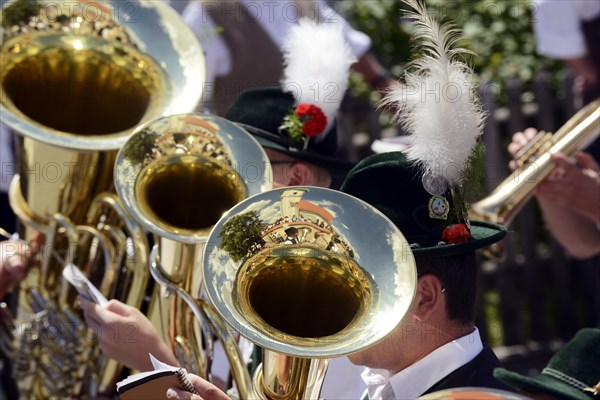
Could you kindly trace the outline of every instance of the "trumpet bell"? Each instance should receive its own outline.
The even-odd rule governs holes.
[[[337,191],[312,187],[292,187],[268,191],[245,200],[230,210],[215,226],[209,238],[205,253],[203,270],[206,292],[218,311],[231,326],[257,345],[280,354],[303,358],[331,358],[359,351],[379,341],[397,325],[406,313],[413,299],[417,279],[414,259],[409,244],[393,223],[371,206],[353,197]]]

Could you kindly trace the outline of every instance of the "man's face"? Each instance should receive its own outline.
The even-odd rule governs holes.
[[[355,364],[389,371],[394,374],[406,368],[427,355],[439,347],[474,330],[472,325],[458,323],[448,318],[445,295],[441,294],[441,283],[438,278],[430,274],[424,274],[418,278],[415,296],[406,314],[401,321],[382,341],[367,349],[349,356],[350,361]]]
[[[400,370],[411,363],[412,356],[411,349],[414,345],[413,337],[415,333],[416,320],[412,305],[411,308],[399,324],[380,342],[364,350],[357,353],[351,354],[348,357],[353,364],[364,366],[371,368],[384,369],[391,371]],[[397,365],[403,366],[401,368]]]
[[[327,173],[323,170],[319,169],[305,161],[300,161],[280,152],[268,148],[264,148],[267,155],[270,160],[273,174],[272,178],[273,184],[273,188],[278,188],[299,185],[304,185],[325,187],[329,187],[330,179],[319,179],[318,172]]]
[[[264,147],[264,149],[271,163],[272,170],[273,176],[273,188],[275,189],[288,186],[289,178],[291,173],[292,173],[291,169],[295,161],[294,159],[276,151]]]

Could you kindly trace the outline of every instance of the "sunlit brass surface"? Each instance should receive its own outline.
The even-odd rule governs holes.
[[[159,225],[170,230],[203,232],[207,235],[214,224],[226,211],[246,197],[246,188],[241,178],[233,168],[226,163],[216,162],[210,158],[202,155],[187,155],[167,158],[155,164],[149,165],[141,171],[136,186],[136,194],[140,201],[140,206],[144,212],[156,219]],[[173,207],[173,198],[178,199],[180,207]]]
[[[133,46],[121,44],[107,44],[105,40],[87,36],[64,33],[41,33],[33,36],[17,37],[6,41],[3,45],[2,59],[6,59],[2,66],[1,80],[5,98],[4,105],[20,117],[57,131],[73,135],[109,135],[128,130],[140,123],[146,113],[155,114],[162,101],[163,81],[162,71],[151,58],[141,53]]]
[[[130,1],[125,4],[119,1],[51,0],[31,1],[33,11],[29,13],[18,12],[20,1],[1,1],[2,38],[0,64],[0,109],[4,123],[21,135],[55,146],[89,151],[114,150],[123,145],[132,129],[139,124],[160,116],[190,111],[195,108],[201,97],[205,75],[203,52],[193,33],[174,10],[162,2]]]
[[[232,208],[215,226],[208,240],[203,267],[205,290],[217,310],[230,325],[250,340],[264,349],[263,364],[254,377],[255,396],[262,399],[318,399],[327,364],[326,359],[359,351],[379,341],[398,324],[410,306],[416,286],[416,273],[414,259],[408,243],[395,226],[377,210],[354,197],[332,190],[309,187],[292,187],[274,190],[251,197]]]
[[[147,279],[147,245],[145,235],[130,219],[114,195],[101,193],[112,190],[114,161],[117,151],[138,124],[166,114],[191,111],[198,104],[204,77],[204,63],[202,51],[193,34],[171,8],[160,2],[78,1],[1,2],[2,36],[0,50],[0,110],[2,121],[17,134],[19,165],[9,193],[11,206],[22,224],[20,237],[39,245],[38,261],[42,264],[40,269],[34,269],[20,288],[18,316],[15,322],[20,334],[12,352],[21,398],[77,398],[114,390],[114,380],[119,368],[114,362],[103,359],[76,311],[72,309],[75,292],[61,276],[63,263],[73,262],[86,273],[108,298],[116,298],[137,307],[141,302]],[[30,5],[26,13],[22,8],[25,3]]]
[[[525,162],[496,188],[490,195],[470,206],[469,218],[508,225],[532,196],[536,187],[547,177],[554,167],[550,155],[560,152],[570,156],[574,151],[584,148],[600,136],[600,98],[588,105],[577,113],[548,140],[541,153],[534,156],[527,154],[529,161]]]
[[[219,218],[237,203],[247,197],[269,189],[271,184],[271,170],[265,153],[253,137],[236,125],[219,117],[197,114],[184,114],[161,118],[139,127],[119,152],[115,166],[115,187],[128,210],[141,225],[154,234],[156,244],[150,259],[150,272],[161,287],[154,299],[152,318],[158,320],[164,337],[171,345],[180,363],[189,370],[209,378],[212,335],[216,335],[228,351],[233,373],[242,398],[249,392],[250,378],[243,363],[234,339],[228,333],[226,327],[212,307],[200,297],[202,257],[208,234]],[[211,331],[207,336],[203,330]]]
[[[348,326],[353,319],[361,317],[370,307],[372,289],[369,280],[360,267],[351,259],[310,244],[284,247],[276,250],[270,249],[253,257],[240,269],[236,292],[239,296],[239,304],[244,313],[257,324],[264,322],[269,326],[289,335],[309,339],[316,339],[333,336]]]

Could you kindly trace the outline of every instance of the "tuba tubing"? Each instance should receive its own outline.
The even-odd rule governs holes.
[[[167,289],[167,293],[177,296],[185,302],[194,315],[196,323],[201,324],[205,322],[209,324],[210,328],[204,337],[207,342],[206,347],[206,354],[207,361],[203,363],[204,368],[200,371],[202,376],[206,377],[210,377],[210,368],[212,364],[212,334],[214,334],[224,347],[231,369],[232,374],[235,381],[242,400],[246,399],[245,394],[251,393],[252,381],[244,362],[236,341],[227,328],[227,327],[211,305],[204,300],[200,298],[195,299],[188,293],[173,283],[162,274],[160,264],[158,246],[154,245],[150,255],[150,269],[151,275],[155,281]],[[200,325],[200,330],[204,325]]]
[[[535,188],[547,177],[554,167],[550,155],[561,152],[568,155],[587,146],[600,136],[600,99],[597,99],[579,111],[562,126],[553,136],[548,149],[540,154],[532,161],[523,167],[516,170],[497,187],[490,195],[479,201],[470,205],[469,218],[507,225],[509,225],[526,203],[534,194]]]

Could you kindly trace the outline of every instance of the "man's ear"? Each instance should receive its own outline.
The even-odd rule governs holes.
[[[442,291],[443,290],[443,286],[439,278],[431,274],[426,274],[418,278],[417,285],[417,289],[413,307],[415,315],[421,322],[425,322],[431,318],[433,314],[443,310],[445,307],[444,295]]]
[[[286,170],[287,178],[289,181],[289,186],[304,185],[311,185],[313,182],[313,172],[309,165],[301,162],[295,162],[289,166]]]

